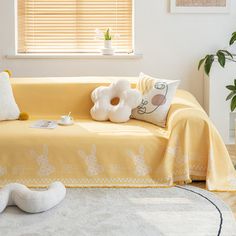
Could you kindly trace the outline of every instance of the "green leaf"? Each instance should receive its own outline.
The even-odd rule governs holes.
[[[236,32],[235,32],[231,34],[233,35],[232,36],[229,43],[230,45],[234,44],[234,43],[236,40]]]
[[[236,93],[236,91],[233,91],[227,96],[226,101],[230,100]]]
[[[219,64],[223,67],[225,66],[226,59],[225,58],[225,54],[223,52],[219,51],[218,50],[217,55]]]
[[[104,39],[107,40],[111,40],[112,38],[112,36],[110,34],[110,29],[108,28],[104,34]]]
[[[231,111],[233,112],[236,108],[236,97],[235,95],[231,101]]]
[[[234,79],[234,84],[236,88],[236,79]]]
[[[198,66],[198,70],[199,70],[206,59],[208,55],[206,56],[200,60]]]
[[[229,85],[225,87],[227,88],[227,89],[232,91],[236,91],[236,87],[232,85]]]
[[[214,55],[208,55],[206,59],[204,67],[205,73],[209,76],[210,71],[213,63],[214,61]]]
[[[221,52],[227,55],[233,59],[233,55],[229,52],[226,50],[220,50],[217,52]]]

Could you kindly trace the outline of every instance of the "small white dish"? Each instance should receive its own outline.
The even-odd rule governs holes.
[[[114,49],[110,48],[102,48],[101,51],[103,55],[114,55]]]
[[[58,123],[58,125],[65,126],[70,126],[74,124],[74,121],[72,120],[69,122],[64,122],[60,120],[56,123]]]

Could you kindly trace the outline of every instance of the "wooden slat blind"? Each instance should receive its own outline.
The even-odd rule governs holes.
[[[103,45],[103,40],[94,39],[96,35],[95,30],[97,29],[104,30],[109,27],[113,33],[119,35],[119,37],[113,40],[113,45],[117,52],[131,53],[133,48],[132,41],[132,0],[18,0],[18,53],[89,53],[98,52]]]

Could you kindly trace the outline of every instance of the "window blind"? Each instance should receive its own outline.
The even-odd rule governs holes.
[[[112,33],[117,36],[112,41],[113,46],[117,52],[124,53],[132,52],[133,48],[132,41],[132,0],[18,0],[18,53],[91,53],[98,52],[103,45],[103,40],[97,40],[95,30],[98,29],[104,31],[109,27]]]

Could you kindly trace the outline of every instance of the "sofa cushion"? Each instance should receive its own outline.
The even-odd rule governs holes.
[[[88,119],[80,119],[75,121],[75,125],[66,127],[60,126],[53,130],[43,129],[37,129],[29,128],[34,120],[22,122],[18,121],[9,122],[5,121],[0,123],[0,185],[12,182],[17,182],[31,186],[44,186],[56,180],[62,181],[67,186],[107,186],[121,185],[126,186],[136,186],[151,185],[155,184],[150,177],[157,178],[163,173],[155,173],[154,169],[150,170],[150,165],[154,168],[160,163],[163,156],[168,138],[169,132],[151,124],[135,120],[131,120],[126,123],[119,124],[108,122],[99,122]],[[142,157],[138,157],[142,163],[139,165],[135,155],[139,156],[141,148]],[[159,184],[170,180],[166,179]]]

